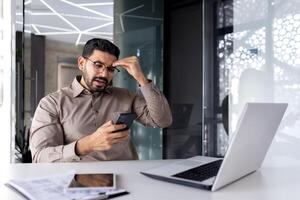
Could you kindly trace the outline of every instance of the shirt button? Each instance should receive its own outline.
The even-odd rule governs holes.
[[[98,114],[100,112],[96,110],[95,113]]]

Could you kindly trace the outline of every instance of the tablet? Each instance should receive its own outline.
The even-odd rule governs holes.
[[[73,178],[72,179],[67,188],[67,190],[98,190],[96,191],[103,190],[109,190],[116,189],[116,175],[112,173],[90,173],[88,174],[74,174]]]

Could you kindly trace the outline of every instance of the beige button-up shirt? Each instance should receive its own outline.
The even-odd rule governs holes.
[[[140,88],[142,95],[135,94],[124,88],[109,87],[103,92],[96,94],[91,93],[83,87],[80,83],[81,76],[77,76],[71,85],[46,96],[40,101],[33,118],[30,135],[30,147],[32,154],[33,162],[59,162],[82,161],[117,160],[127,160],[138,159],[136,151],[130,140],[125,141],[114,145],[110,150],[102,151],[95,151],[85,156],[80,157],[75,154],[75,145],[77,140],[92,133],[98,129],[101,125],[110,120],[114,120],[119,113],[126,112],[133,112],[137,114],[137,121],[146,126],[161,127],[161,128],[169,126],[172,122],[171,112],[167,101],[161,91],[152,83],[148,83]]]

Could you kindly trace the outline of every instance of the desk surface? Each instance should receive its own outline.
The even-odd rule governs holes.
[[[174,162],[174,160],[146,161],[117,161],[86,163],[69,163],[47,164],[12,164],[1,167],[0,177],[0,195],[1,199],[16,200],[23,199],[2,184],[8,180],[15,178],[30,178],[66,172],[73,169],[79,172],[113,172],[118,174],[118,182],[120,186],[128,190],[130,194],[115,199],[130,200],[141,199],[145,200],[162,199],[205,199],[228,200],[240,199],[247,200],[260,199],[267,200],[298,199],[300,196],[300,161],[286,158],[274,157],[266,160],[260,170],[218,191],[214,192],[207,191],[155,180],[141,175],[139,171],[166,163]]]

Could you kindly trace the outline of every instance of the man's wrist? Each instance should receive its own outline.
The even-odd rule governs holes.
[[[88,147],[90,147],[89,142],[89,136],[87,136],[82,138],[78,140],[77,141],[75,147],[75,151],[76,155],[81,156],[88,154],[90,152],[90,148]]]
[[[145,77],[141,78],[139,81],[138,79],[139,86],[143,86],[149,83],[149,80]]]
[[[140,87],[148,84],[149,83],[149,79],[148,79],[145,77],[141,78],[143,79],[138,80],[139,85]]]

